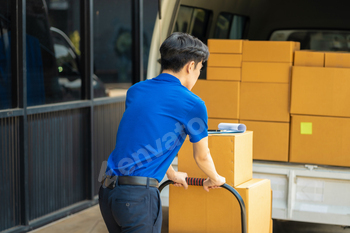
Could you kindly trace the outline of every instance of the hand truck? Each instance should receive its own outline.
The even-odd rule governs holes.
[[[244,202],[240,194],[232,187],[225,183],[226,184],[221,185],[220,187],[224,188],[230,192],[235,196],[239,203],[241,211],[241,225],[242,233],[247,233],[246,211]],[[186,180],[187,184],[190,185],[199,186],[203,186],[203,182],[207,179],[199,178],[191,178],[187,177]],[[170,180],[164,182],[158,187],[160,193],[163,189],[165,187],[170,184],[174,184],[174,182]]]

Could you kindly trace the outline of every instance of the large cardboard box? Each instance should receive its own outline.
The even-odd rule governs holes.
[[[227,53],[240,54],[242,53],[243,41],[244,40],[220,39],[209,39],[208,42],[208,48],[210,53]]]
[[[273,201],[273,190],[271,190],[271,207],[270,205],[271,213],[270,227],[270,231],[268,232],[273,233],[273,222],[272,215]]]
[[[242,65],[242,55],[240,54],[210,54],[208,61],[208,67],[241,67]]]
[[[239,117],[239,100],[240,86],[240,82],[236,81],[218,81],[202,80],[198,80],[194,87],[193,86],[192,92],[199,96],[206,104],[209,118],[215,118],[238,119]]]
[[[188,191],[181,188],[171,186],[169,196],[169,233],[220,233],[241,233],[241,217],[239,204],[235,197],[228,191],[222,188],[213,190],[209,192],[205,192],[202,187],[197,187],[189,186]],[[269,233],[271,222],[271,185],[269,180],[265,179],[253,179],[235,187],[235,188],[242,197],[245,203],[247,220],[247,233]]]
[[[288,162],[289,148],[289,130],[290,126],[289,123],[271,122],[248,121],[240,120],[240,123],[247,125],[247,130],[253,131],[253,142],[254,140],[253,149],[253,159],[257,160],[261,160],[278,161]]]
[[[291,104],[291,113],[309,115],[332,116],[350,117],[350,93],[349,89],[350,85],[350,69],[346,68],[333,68],[311,67],[293,67],[292,85]],[[242,90],[243,92],[243,85]]]
[[[270,231],[268,232],[273,233],[273,220],[271,219],[270,227]]]
[[[207,80],[219,80],[236,81],[240,81],[241,79],[241,68],[220,67],[207,67]]]
[[[282,62],[293,63],[294,51],[300,50],[300,42],[278,41],[243,41],[243,61],[256,62]]]
[[[314,164],[318,164],[340,166],[346,166],[350,167],[350,154],[349,156],[350,148],[350,118],[323,117],[317,116],[312,116],[292,115],[290,149],[290,162]]]
[[[279,63],[259,62],[242,62],[242,82],[264,82],[285,83],[289,83],[291,76],[292,67],[292,63]]]
[[[350,68],[350,53],[338,52],[337,53],[333,52],[326,52],[325,55],[325,67],[333,67],[346,68]]]
[[[303,66],[320,67],[324,67],[325,61],[325,54],[324,52],[310,51],[304,50],[300,50],[302,51],[295,51],[294,58],[294,66]]]
[[[244,133],[230,134],[209,134],[208,139],[208,145],[218,174],[226,178],[226,183],[232,186],[238,185],[252,179],[252,165],[253,133],[248,131]],[[178,154],[178,171],[187,172],[189,177],[202,178],[207,178],[207,175],[199,169],[193,157],[193,145],[187,138],[184,143]]]
[[[218,130],[218,127],[219,123],[238,123],[238,120],[226,119],[210,118],[208,120],[208,130]]]
[[[241,82],[240,113],[240,119],[245,120],[267,121],[284,122],[290,122],[289,105],[289,84],[271,83],[255,83]]]

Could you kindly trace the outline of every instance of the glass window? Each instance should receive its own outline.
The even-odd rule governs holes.
[[[11,24],[10,19],[11,15],[10,14],[11,9],[10,5],[11,1],[7,0],[8,1],[1,1],[0,4],[0,110],[5,109],[12,108],[12,100],[11,95],[12,95],[11,91],[12,87],[11,76],[11,44],[10,46],[11,35],[10,28]]]
[[[194,8],[190,7],[182,6],[181,5],[178,14],[177,19],[174,26],[174,32],[181,32],[188,33],[191,22],[193,11]]]
[[[116,89],[126,89],[131,86],[132,74],[132,49],[131,45],[132,41],[131,1],[125,0],[117,1],[99,0],[94,2],[94,57],[95,73],[105,84],[109,94],[113,96],[119,91],[113,91]]]
[[[275,41],[296,41],[300,42],[301,49],[308,49],[316,51],[345,51],[350,52],[350,31],[323,30],[279,30],[272,33],[270,40]]]
[[[218,18],[215,29],[214,38],[221,39],[226,39],[229,37],[230,27],[232,21],[233,15],[228,13],[221,13]]]
[[[79,63],[78,56],[74,48],[72,43],[66,35],[66,34],[57,28],[51,27],[51,33],[53,40],[54,49],[58,70],[58,79],[59,85],[63,88],[66,95],[73,99],[81,99],[81,76],[78,63]]]
[[[26,37],[27,51],[27,96],[28,106],[54,103],[81,99],[81,78],[79,70],[79,48],[80,38],[79,34],[80,22],[80,10],[79,1],[69,0],[26,0],[27,14],[27,33]],[[68,69],[70,69],[70,73],[68,75]]]
[[[241,39],[243,38],[243,34],[246,26],[247,17],[243,16],[236,15],[229,13],[227,13],[221,12],[216,23],[215,29],[214,36],[213,38],[224,39]]]
[[[243,38],[243,34],[245,27],[247,18],[243,16],[234,15],[233,20],[231,26],[230,32],[229,39],[241,39]]]
[[[125,0],[113,1],[107,0],[94,1],[94,62],[95,74],[104,84],[108,96],[125,95],[126,91],[132,84],[132,31],[131,0]],[[144,78],[146,78],[149,52],[155,22],[158,8],[158,0],[143,0],[143,56]]]
[[[209,19],[212,12],[208,10],[197,8],[185,6],[181,5],[178,13],[173,32],[182,32],[190,34],[196,37],[204,43],[207,44],[207,34],[209,26]],[[207,63],[204,63],[202,70],[200,74],[199,79],[205,79],[206,75],[206,71]]]
[[[205,43],[206,43],[207,39],[207,31],[208,27],[209,19],[211,12],[203,9],[185,6],[180,6],[180,8],[178,14],[177,19],[174,26],[174,32],[184,32],[192,35],[196,37]]]
[[[207,33],[209,17],[209,11],[208,11],[201,9],[194,9],[193,12],[192,20],[192,24],[190,30],[190,34],[191,34],[199,39],[205,43],[206,43],[207,37]]]

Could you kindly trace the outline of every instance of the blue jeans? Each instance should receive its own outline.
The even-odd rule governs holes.
[[[162,209],[160,197],[158,189],[153,187],[126,185],[116,185],[114,189],[111,189],[101,186],[99,192],[99,203],[101,212],[104,220],[109,232],[124,233],[160,233],[162,224]]]

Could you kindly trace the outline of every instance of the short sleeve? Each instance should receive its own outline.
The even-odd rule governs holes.
[[[189,136],[191,142],[194,143],[198,142],[202,139],[208,136],[208,124],[207,126],[208,120],[207,109],[204,102],[202,101],[201,101],[197,103],[187,115],[185,123],[185,126],[186,132]]]
[[[125,111],[127,109],[131,102],[131,88],[133,87],[130,87],[127,92],[126,94],[125,107]]]

